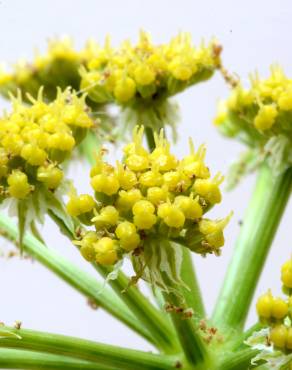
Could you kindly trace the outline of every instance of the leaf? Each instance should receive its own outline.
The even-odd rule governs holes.
[[[65,235],[69,235],[71,238],[73,234],[74,236],[75,231],[75,227],[73,219],[69,216],[64,207],[62,203],[53,193],[47,192],[46,195],[47,206],[48,210],[52,213],[55,219],[59,225],[61,230]]]

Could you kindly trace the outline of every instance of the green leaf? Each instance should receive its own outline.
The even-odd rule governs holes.
[[[70,238],[75,232],[75,225],[73,220],[71,216],[69,216],[64,207],[63,204],[53,193],[47,192],[46,195],[47,207],[50,212],[51,210],[51,213],[53,217],[57,222],[60,227],[61,232],[62,232],[66,235],[70,234]]]

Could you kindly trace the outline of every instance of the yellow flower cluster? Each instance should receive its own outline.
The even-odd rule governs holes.
[[[291,122],[292,106],[292,79],[287,78],[282,69],[278,65],[271,67],[271,74],[268,79],[261,80],[258,75],[251,77],[251,87],[248,91],[240,83],[233,89],[229,98],[225,101],[219,102],[218,112],[215,121],[216,124],[225,128],[224,132],[231,135],[244,132],[251,141],[264,138],[280,133],[287,134],[291,137],[292,127],[291,123],[289,126],[289,117]]]
[[[270,290],[258,299],[256,307],[260,320],[264,323],[269,324],[270,328],[270,339],[274,346],[283,350],[292,350],[292,326],[287,322],[291,323],[292,313],[292,297],[291,293],[292,285],[292,259],[283,264],[281,271],[281,278],[283,285],[283,291],[289,296],[286,300],[275,296],[274,298]],[[288,317],[290,320],[286,321]]]
[[[112,47],[108,39],[104,46],[88,64],[88,68],[81,71],[82,79],[81,87],[87,90],[92,99],[100,103],[115,101],[122,105],[145,100],[154,101],[171,96],[181,91],[190,85],[208,79],[219,65],[219,55],[216,51],[215,42],[211,42],[208,46],[202,45],[196,49],[193,45],[190,34],[181,33],[171,40],[169,44],[154,45],[147,33],[141,31],[138,43],[134,46],[127,40],[118,48]]]
[[[32,105],[28,106],[22,103],[21,96],[12,99],[12,112],[4,114],[0,119],[0,192],[1,198],[11,197],[19,199],[24,199],[37,187],[42,184],[51,191],[59,186],[63,177],[63,172],[59,165],[71,152],[74,147],[84,136],[87,130],[93,123],[87,112],[87,108],[84,101],[85,97],[79,98],[68,89],[63,92],[59,91],[56,100],[49,104],[44,102],[41,89],[36,100],[30,96]]]
[[[69,86],[76,90],[79,90],[80,84],[80,80],[79,69],[82,65],[86,66],[88,61],[96,57],[99,50],[98,46],[93,40],[89,40],[83,49],[76,51],[70,38],[65,37],[60,39],[55,39],[49,40],[47,52],[44,54],[36,53],[33,61],[29,62],[25,60],[21,60],[15,64],[11,73],[6,71],[4,68],[0,69],[0,92],[7,97],[9,92],[15,93],[17,89],[27,92],[36,98],[39,88],[43,85],[45,88],[44,92],[46,98],[50,100],[54,99],[56,95],[56,87],[64,89]]]
[[[223,230],[230,218],[214,221],[203,218],[204,213],[222,200],[219,186],[224,178],[219,174],[211,179],[209,170],[204,161],[206,150],[202,145],[196,152],[190,140],[190,154],[179,161],[170,151],[170,144],[165,138],[162,129],[159,135],[155,135],[155,149],[149,153],[143,146],[143,128],[135,127],[133,141],[124,148],[124,158],[122,162],[117,162],[115,167],[103,161],[103,151],[97,158],[95,166],[91,170],[91,185],[95,193],[95,199],[89,195],[79,195],[71,192],[67,206],[67,210],[70,215],[77,217],[85,224],[95,226],[95,231],[85,232],[80,240],[74,242],[80,246],[81,254],[88,260],[104,264],[114,264],[124,253],[142,251],[147,249],[147,245],[151,240],[160,238],[177,240],[177,238],[188,247],[194,251],[202,254],[219,252],[224,243]],[[188,244],[188,232],[195,233],[196,243]]]

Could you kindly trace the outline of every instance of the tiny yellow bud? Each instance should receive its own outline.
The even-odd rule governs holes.
[[[276,118],[278,114],[277,109],[273,104],[272,104],[261,106],[254,120],[254,124],[257,129],[262,131],[270,129],[274,124]]]
[[[272,310],[272,316],[276,319],[283,319],[288,313],[288,305],[283,299],[279,298],[275,298],[273,299]]]
[[[158,205],[161,203],[166,202],[166,201],[168,197],[168,192],[165,188],[157,187],[150,187],[147,191],[147,200],[148,200],[153,204],[157,206]]]
[[[44,167],[42,166],[38,168],[37,175],[37,180],[44,183],[49,189],[56,189],[60,184],[63,178],[63,171],[60,169],[52,165],[47,166],[49,167]]]
[[[281,272],[281,279],[284,286],[288,288],[292,288],[292,260],[288,260],[282,267]]]
[[[155,210],[155,208],[152,203],[146,200],[141,200],[137,202],[136,202],[133,207],[132,210],[134,215],[147,214],[145,213],[153,214]]]
[[[183,226],[185,221],[185,217],[183,212],[175,205],[171,205],[171,204],[166,203],[161,205],[158,208],[158,216],[163,219],[164,223],[170,227],[179,228]]]
[[[27,162],[33,166],[39,166],[43,164],[47,157],[47,153],[42,149],[34,145],[30,144],[25,144],[22,148],[21,153],[21,157],[25,159]]]
[[[273,343],[275,347],[283,349],[285,347],[288,334],[288,330],[287,330],[286,326],[282,325],[277,325],[271,329],[270,336],[271,342]]]
[[[114,95],[117,100],[121,103],[125,103],[132,99],[134,96],[136,92],[136,85],[133,79],[126,77],[127,78],[123,78],[117,82],[115,87],[114,90]]]
[[[121,210],[122,210],[126,211],[131,209],[135,203],[142,199],[143,197],[140,190],[138,189],[133,189],[126,191],[122,190],[119,192],[119,196],[117,200],[117,207]]]
[[[151,84],[155,79],[155,73],[146,65],[141,65],[137,67],[136,68],[134,72],[134,77],[138,85],[142,85],[142,86]]]
[[[94,243],[94,247],[96,255],[95,259],[97,263],[98,263],[102,265],[112,265],[116,263],[118,259],[117,250],[117,242],[108,237],[104,237]]]
[[[259,316],[260,317],[268,319],[272,316],[273,301],[273,297],[270,291],[268,291],[268,292],[261,296],[259,298],[256,305],[257,312]]]
[[[194,220],[199,218],[203,216],[203,211],[198,198],[194,199],[191,198],[186,196],[177,196],[174,201],[174,204],[178,206],[180,210],[184,213],[185,217],[188,219]]]
[[[91,178],[91,185],[93,189],[97,192],[105,193],[105,194],[110,196],[111,195],[116,194],[118,191],[120,186],[119,182],[117,178],[114,174],[109,175],[103,174],[98,174],[100,175],[96,175]]]
[[[14,170],[8,177],[7,179],[8,187],[9,192],[11,196],[18,199],[22,199],[24,198],[31,192],[32,188],[28,181],[27,175],[19,170]]]

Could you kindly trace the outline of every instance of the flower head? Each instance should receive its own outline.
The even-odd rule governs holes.
[[[75,90],[79,90],[80,82],[79,67],[87,65],[87,62],[96,56],[98,51],[98,46],[93,40],[89,40],[80,52],[75,49],[72,41],[68,36],[62,38],[49,40],[46,53],[42,54],[37,50],[35,54],[34,60],[30,62],[23,60],[18,61],[13,67],[12,72],[7,72],[4,68],[0,69],[0,93],[7,97],[10,92],[15,94],[18,89],[31,95],[36,98],[40,87],[44,85],[44,97],[48,100],[53,100],[56,96],[57,91],[55,87],[59,87],[63,90],[69,86]]]
[[[243,157],[241,169],[245,164],[247,168],[249,163],[254,162],[252,167],[266,158],[275,173],[281,172],[291,165],[292,151],[291,153],[292,141],[292,80],[287,77],[279,66],[272,66],[270,76],[266,79],[260,79],[257,74],[251,78],[251,85],[250,89],[246,89],[240,84],[233,88],[229,98],[225,101],[220,102],[217,115],[215,119],[215,123],[223,134],[231,137],[235,137],[247,144],[252,155]]]
[[[275,348],[284,351],[284,353],[292,351],[292,328],[291,324],[292,302],[291,290],[292,286],[292,260],[289,260],[283,264],[281,271],[281,278],[283,285],[283,291],[287,296],[285,299],[273,296],[270,290],[259,297],[256,306],[258,315],[261,322],[269,327],[269,338]]]
[[[75,146],[82,140],[87,129],[93,126],[93,122],[88,113],[83,97],[79,98],[69,90],[63,92],[59,90],[56,100],[50,104],[44,103],[41,89],[36,100],[30,96],[31,106],[23,105],[20,94],[17,98],[12,98],[12,111],[3,115],[0,119],[0,172],[1,194],[2,198],[9,198],[24,199],[31,193],[43,186],[49,190],[54,190],[58,188],[63,178],[63,171],[60,165],[71,153]]]
[[[81,88],[88,92],[90,98],[99,103],[115,102],[121,106],[127,122],[140,122],[157,130],[167,124],[176,124],[177,106],[170,103],[167,98],[172,96],[199,82],[209,79],[220,64],[219,54],[215,52],[215,41],[206,46],[203,42],[198,48],[193,46],[190,34],[182,33],[175,37],[167,44],[156,45],[152,43],[149,33],[141,32],[138,42],[135,46],[129,41],[125,41],[118,47],[113,47],[108,37],[104,46],[91,61],[87,64],[88,68],[81,68],[82,83]]]
[[[90,196],[90,207],[82,210],[81,203],[85,196],[70,195],[67,210],[73,216],[77,216],[84,224],[94,226],[95,231],[84,232],[80,240],[74,242],[81,246],[81,253],[85,249],[87,258],[102,264],[113,264],[125,254],[131,253],[133,262],[136,267],[138,262],[146,265],[150,263],[148,253],[152,255],[152,264],[154,257],[153,253],[161,253],[161,259],[166,258],[168,251],[163,258],[163,250],[171,249],[165,245],[171,240],[179,241],[192,250],[201,254],[213,253],[218,254],[224,243],[223,230],[230,218],[214,221],[202,217],[210,208],[221,201],[221,195],[219,186],[223,179],[218,173],[212,180],[209,171],[204,162],[205,149],[202,145],[196,152],[191,141],[191,153],[180,161],[171,151],[170,144],[165,138],[162,129],[159,135],[155,134],[155,148],[151,153],[143,147],[143,127],[135,127],[133,141],[124,147],[124,157],[122,162],[117,162],[115,167],[103,161],[104,150],[97,156],[96,164],[91,171],[91,183],[95,196],[95,203],[94,207]],[[106,237],[106,245],[112,241],[109,251],[111,258],[101,260],[96,245]],[[92,240],[90,253],[88,234]],[[159,249],[152,246],[156,243],[160,243]],[[108,249],[103,249],[104,254]]]

